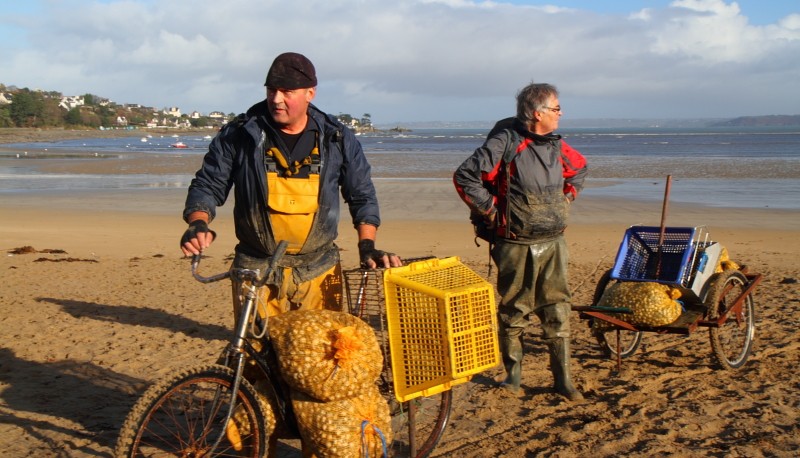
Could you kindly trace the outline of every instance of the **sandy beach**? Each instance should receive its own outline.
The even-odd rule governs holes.
[[[0,354],[0,457],[109,457],[127,411],[150,383],[176,369],[217,359],[231,326],[228,284],[203,285],[191,279],[188,261],[182,257],[177,243],[185,227],[180,217],[186,190],[160,189],[153,190],[4,195],[0,199],[0,273],[0,333],[5,339]],[[602,355],[586,323],[573,313],[573,375],[586,401],[570,404],[549,391],[552,380],[537,321],[529,327],[523,364],[523,395],[514,398],[489,383],[501,370],[493,369],[456,388],[451,421],[433,457],[626,456],[795,457],[800,449],[800,377],[797,309],[800,305],[800,212],[765,209],[729,209],[670,204],[667,223],[671,226],[707,226],[710,237],[727,248],[732,259],[764,277],[756,292],[756,344],[748,364],[736,371],[723,371],[715,363],[705,328],[688,336],[645,334],[642,348],[617,371],[615,362]],[[378,233],[378,247],[405,256],[457,257],[486,278],[487,248],[475,246],[465,210],[448,179],[415,180],[377,178],[383,223]],[[582,198],[575,202],[567,235],[571,256],[570,275],[575,305],[588,305],[600,275],[611,267],[625,229],[634,224],[659,225],[662,206],[630,200]],[[235,243],[229,203],[212,226],[220,236],[207,253],[207,273],[225,270]],[[193,171],[199,164],[197,158],[125,163],[126,174],[157,167],[165,173]],[[344,217],[338,237],[345,269],[356,267],[355,232]],[[122,173],[118,162],[81,164],[84,173]],[[75,163],[47,158],[36,164],[44,170],[71,170]],[[0,142],[15,141],[2,134]]]

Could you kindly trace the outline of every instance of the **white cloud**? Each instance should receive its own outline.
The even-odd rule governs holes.
[[[391,2],[328,0],[288,1],[111,1],[87,3],[76,1],[49,2],[35,17],[0,18],[28,31],[27,43],[0,50],[3,61],[0,82],[76,94],[90,92],[119,101],[164,106],[180,106],[184,110],[238,112],[264,97],[263,80],[271,60],[284,50],[305,53],[316,65],[320,81],[317,104],[328,112],[370,113],[376,122],[423,120],[490,120],[513,112],[515,91],[532,80],[551,82],[559,86],[568,118],[591,117],[737,116],[746,114],[797,113],[800,94],[795,88],[800,71],[800,14],[790,15],[770,25],[751,25],[736,3],[722,0],[677,0],[665,8],[648,8],[626,14],[603,14],[554,6],[535,7],[463,0],[402,0]]]
[[[751,27],[747,26],[747,18],[741,16],[737,3],[727,4],[721,0],[679,0],[672,3],[675,13],[669,16],[659,18],[659,22],[655,24],[650,35],[653,41],[652,50],[658,54],[683,56],[689,59],[695,59],[700,64],[711,65],[727,62],[747,62],[758,58],[758,54],[770,45],[770,39],[778,37],[771,36],[765,28]]]
[[[783,29],[790,33],[794,31],[800,30],[800,14],[793,14],[781,19],[778,23],[778,28]]]

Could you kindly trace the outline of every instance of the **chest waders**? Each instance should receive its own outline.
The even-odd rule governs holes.
[[[309,234],[319,207],[320,172],[322,165],[319,152],[319,141],[318,136],[313,151],[301,161],[289,162],[286,157],[277,147],[271,146],[265,152],[266,179],[268,192],[267,202],[268,214],[275,241],[285,240],[289,243],[287,253],[296,254],[302,249]],[[309,173],[304,177],[297,177],[302,167],[308,167]]]
[[[286,155],[273,145],[266,145],[264,156],[268,194],[267,201],[267,216],[275,241],[284,240],[288,242],[287,253],[302,256],[302,250],[309,237],[319,212],[320,174],[323,164],[319,150],[319,139],[317,135],[314,147],[309,155],[298,161],[289,161]],[[264,307],[264,313],[268,316],[275,316],[290,310],[301,309],[325,309],[340,310],[341,284],[334,280],[340,277],[341,268],[338,262],[326,270],[321,270],[317,276],[296,282],[293,273],[294,267],[283,267],[283,279],[279,285],[271,285],[259,291],[259,307]]]
[[[499,183],[498,194],[505,197],[499,201],[504,219],[498,227],[504,226],[506,239],[530,240],[528,244],[498,246],[493,252],[500,276],[510,270],[516,272],[508,288],[513,287],[519,293],[528,287],[523,285],[524,279],[540,262],[558,267],[535,274],[549,277],[544,283],[557,287],[553,294],[543,292],[549,287],[534,280],[531,285],[542,296],[541,300],[534,296],[535,304],[544,303],[542,307],[524,310],[520,314],[526,323],[530,313],[534,311],[541,321],[550,361],[550,368],[554,378],[554,390],[571,401],[578,401],[584,398],[573,384],[570,371],[569,296],[556,297],[559,290],[568,291],[566,276],[567,270],[566,246],[563,239],[551,240],[562,234],[566,224],[568,204],[561,190],[538,194],[510,192],[512,168],[519,163],[508,160],[503,181]],[[499,329],[499,338],[503,362],[506,373],[495,380],[515,394],[521,394],[521,365],[523,358],[523,327],[510,325],[502,316],[508,303],[501,303],[501,322]],[[531,246],[549,247],[547,256],[535,255],[538,260],[528,263]],[[530,139],[526,137],[515,152],[519,153],[529,145]],[[520,264],[515,264],[512,259],[522,260]],[[503,291],[504,300],[509,291]],[[498,288],[501,281],[498,276]]]

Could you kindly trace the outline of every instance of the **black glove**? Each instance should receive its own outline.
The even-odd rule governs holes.
[[[370,259],[376,263],[378,267],[383,267],[382,262],[383,257],[391,254],[375,248],[375,241],[366,239],[358,242],[358,246],[360,262],[362,268],[367,268]]]
[[[195,220],[189,224],[189,226],[183,235],[180,241],[180,246],[182,247],[188,242],[192,239],[196,237],[198,233],[212,233],[212,239],[216,239],[216,233],[212,230],[209,229],[208,225],[205,221],[201,220]]]

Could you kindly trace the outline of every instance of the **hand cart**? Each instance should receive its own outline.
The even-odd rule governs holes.
[[[715,272],[721,249],[718,243],[698,240],[697,234],[705,234],[704,228],[666,228],[666,240],[661,249],[661,256],[656,243],[658,228],[643,226],[635,226],[628,229],[619,251],[614,268],[604,273],[596,287],[591,306],[573,306],[583,319],[589,319],[591,325],[596,320],[603,322],[604,326],[595,326],[593,332],[603,350],[611,356],[616,356],[619,369],[620,359],[633,355],[641,343],[643,332],[689,335],[700,327],[708,327],[713,354],[723,369],[736,369],[744,365],[752,350],[755,330],[753,292],[762,279],[760,274],[749,273],[746,267]],[[599,304],[604,292],[618,281],[646,281],[666,284],[681,289],[682,314],[674,322],[661,326],[634,324],[621,318],[619,314],[631,314],[631,309]]]
[[[749,272],[746,266],[723,270],[718,267],[723,249],[719,243],[711,241],[705,227],[664,227],[670,180],[668,175],[661,227],[632,226],[626,232],[617,254],[614,267],[603,274],[596,287],[591,306],[573,306],[583,319],[587,319],[603,351],[616,359],[619,371],[622,359],[633,355],[639,346],[644,332],[689,335],[701,326],[709,329],[711,347],[716,360],[723,369],[737,369],[744,365],[752,351],[755,331],[755,306],[753,292],[762,279],[760,274]],[[649,326],[631,323],[630,318],[631,309],[610,304],[599,305],[604,292],[617,282],[658,282],[681,290],[682,312],[674,322],[660,326]]]

